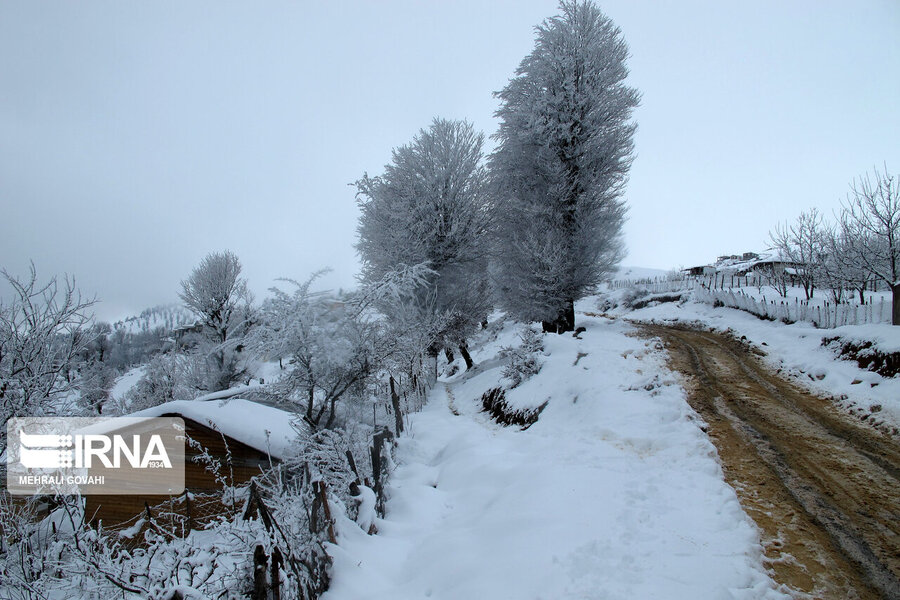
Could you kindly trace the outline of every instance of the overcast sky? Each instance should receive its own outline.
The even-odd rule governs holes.
[[[533,26],[557,12],[555,1],[215,2],[41,2],[0,0],[0,266],[22,274],[32,259],[40,274],[72,273],[82,290],[101,299],[97,315],[111,320],[175,298],[181,281],[207,252],[229,248],[239,255],[258,298],[281,276],[300,278],[325,265],[335,269],[327,282],[333,287],[354,285],[358,264],[353,246],[358,212],[351,183],[365,173],[380,174],[392,148],[407,142],[435,116],[469,119],[489,136],[496,128],[494,91],[501,89],[533,45]],[[620,26],[632,50],[630,83],[641,91],[635,159],[628,188],[627,265],[666,268],[704,263],[720,255],[764,248],[770,228],[814,205],[830,215],[845,194],[852,178],[886,162],[889,170],[900,174],[900,3],[896,0],[832,1],[660,2],[602,1],[601,8]]]

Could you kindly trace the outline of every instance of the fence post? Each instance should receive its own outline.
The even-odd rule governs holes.
[[[389,380],[390,384],[390,391],[392,406],[394,412],[396,434],[398,438],[403,431],[403,422],[400,404],[400,398],[395,388],[395,382],[393,376],[390,376]]]
[[[280,575],[280,570],[283,563],[283,557],[279,548],[275,546],[272,555],[270,581],[272,592],[272,600],[281,600],[280,587],[281,580]]]
[[[383,468],[382,451],[384,444],[391,439],[391,431],[387,428],[383,428],[373,437],[373,444],[370,450],[373,470],[373,476],[374,490],[376,494],[376,510],[380,516],[384,516],[384,498],[382,476],[381,478]]]
[[[268,569],[268,563],[265,551],[261,544],[257,544],[254,553],[254,584],[253,591],[251,595],[251,600],[267,600],[267,592],[266,577]]]

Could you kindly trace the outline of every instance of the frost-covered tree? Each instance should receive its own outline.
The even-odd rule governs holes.
[[[208,330],[211,338],[220,343],[226,342],[236,329],[244,325],[246,315],[244,309],[252,300],[245,279],[240,277],[242,266],[237,256],[230,251],[209,253],[192,272],[189,277],[181,282],[182,291],[179,296],[186,306],[200,317],[204,327]]]
[[[572,0],[560,3],[561,15],[548,19],[536,28],[537,38],[533,51],[520,64],[513,79],[497,96],[501,101],[498,147],[489,161],[497,195],[497,240],[494,276],[501,305],[514,317],[526,322],[543,321],[545,331],[569,331],[574,329],[574,301],[589,293],[619,263],[625,252],[621,232],[626,210],[622,196],[633,157],[633,135],[637,126],[631,121],[632,111],[639,103],[639,92],[626,85],[628,49],[619,28],[592,3]]]
[[[0,456],[4,452],[6,445],[6,423],[11,417],[26,416],[65,415],[72,410],[69,394],[73,389],[75,381],[70,372],[74,367],[79,355],[91,339],[90,324],[92,316],[88,311],[95,301],[83,299],[72,278],[64,278],[61,282],[54,276],[45,285],[38,282],[35,267],[31,265],[29,277],[22,279],[0,269],[0,274],[12,290],[10,299],[0,303]]]
[[[228,388],[242,373],[237,352],[240,348],[240,336],[244,335],[249,327],[252,310],[252,298],[245,279],[240,276],[242,269],[240,261],[234,253],[228,250],[208,254],[186,280],[181,281],[182,291],[179,295],[186,307],[199,316],[203,329],[203,338],[207,343],[201,344],[199,350],[208,354],[208,381],[203,385],[204,391],[216,391]]]
[[[119,406],[113,409],[124,414],[140,410],[175,400],[189,399],[203,383],[206,373],[203,356],[193,355],[174,352],[169,352],[156,355],[143,367],[143,374],[136,384],[126,393]]]
[[[436,118],[427,130],[421,130],[409,144],[396,148],[383,174],[377,177],[365,176],[356,183],[361,213],[359,223],[357,248],[362,259],[362,280],[367,285],[378,285],[389,273],[422,264],[428,266],[427,284],[417,289],[415,304],[424,319],[432,323],[440,321],[441,327],[435,333],[435,350],[459,347],[467,363],[472,364],[464,342],[490,310],[490,297],[486,277],[485,237],[489,224],[486,177],[482,162],[483,135],[476,132],[470,123]]]
[[[839,224],[840,234],[847,242],[845,259],[872,273],[874,277],[886,283],[892,291],[892,325],[900,325],[900,180],[897,176],[889,175],[886,167],[881,173],[876,169],[873,174],[858,178],[851,185],[851,190],[843,207]]]
[[[770,239],[773,249],[777,251],[783,260],[794,264],[795,277],[804,289],[807,300],[813,298],[817,277],[821,272],[826,253],[826,238],[822,216],[815,207],[807,211],[803,211],[793,224],[786,223],[777,225],[774,231],[770,232]]]
[[[265,358],[285,359],[287,373],[269,389],[280,398],[296,406],[304,421],[314,428],[330,428],[336,423],[338,403],[362,389],[378,367],[379,325],[360,316],[358,311],[331,295],[311,291],[310,287],[319,274],[315,274],[304,282],[285,280],[296,288],[290,293],[277,288],[271,288],[272,296],[262,304],[260,324],[249,337],[248,344],[252,350]]]
[[[865,291],[873,278],[872,273],[859,263],[855,257],[862,249],[854,248],[861,240],[845,237],[840,227],[830,225],[824,229],[825,251],[825,257],[819,268],[818,280],[820,287],[826,287],[830,290],[831,298],[835,303],[843,302],[845,292],[857,291],[860,303],[865,303]]]

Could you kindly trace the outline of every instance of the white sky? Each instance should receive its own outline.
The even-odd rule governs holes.
[[[207,252],[229,248],[241,257],[251,286],[260,298],[277,277],[301,278],[324,265],[334,268],[329,286],[353,286],[357,267],[354,244],[357,213],[352,182],[364,173],[379,174],[393,147],[406,143],[435,116],[470,119],[489,136],[495,129],[493,91],[501,89],[533,44],[533,26],[557,12],[556,1],[352,2],[41,2],[0,0],[0,266],[22,274],[33,259],[41,275],[66,272],[75,275],[82,290],[103,300],[97,315],[114,319],[175,298],[180,282]],[[720,254],[762,249],[773,226],[814,205],[830,215],[844,195],[852,178],[886,162],[889,170],[900,174],[900,3],[895,0],[833,1],[674,2],[604,1],[600,6],[622,29],[632,51],[630,82],[643,93],[628,200],[627,265],[666,268],[708,262]]]

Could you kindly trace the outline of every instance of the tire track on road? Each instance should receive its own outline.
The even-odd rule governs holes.
[[[787,585],[802,597],[843,598],[900,598],[900,445],[887,436],[850,420],[825,401],[774,375],[740,343],[719,333],[645,324],[644,334],[662,339],[668,347],[672,368],[686,376],[690,404],[708,424],[710,438],[716,444],[728,482],[735,488],[746,510],[760,528],[767,562],[776,580]]]

